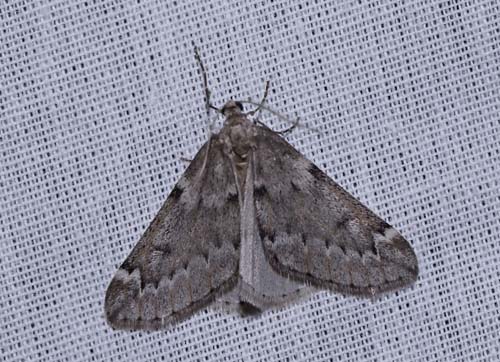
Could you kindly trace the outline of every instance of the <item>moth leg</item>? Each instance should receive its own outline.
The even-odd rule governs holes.
[[[270,130],[273,132],[280,135],[284,135],[290,132],[298,126],[300,120],[298,117],[291,126],[283,130],[279,131]],[[268,128],[269,130],[269,127],[259,120],[257,119],[256,118],[255,123],[262,127]]]
[[[252,116],[261,110],[266,100],[268,94],[270,82],[269,80],[267,81],[266,82],[265,91],[262,99],[258,106],[254,110],[250,111],[245,114],[247,116]]]
[[[298,126],[300,120],[298,117],[291,126],[283,130],[279,131],[273,131],[276,133],[280,135],[284,135],[290,132]]]
[[[180,159],[180,161],[187,163],[191,163],[192,161],[193,160],[182,156],[178,159]]]

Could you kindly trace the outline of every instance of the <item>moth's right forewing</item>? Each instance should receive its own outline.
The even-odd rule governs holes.
[[[332,180],[277,134],[265,127],[257,127],[257,145],[254,158],[255,175],[254,192],[257,223],[268,261],[280,273],[316,286],[330,289],[344,293],[369,296],[413,283],[418,275],[418,265],[416,257],[409,243],[393,228],[377,216]]]
[[[215,299],[217,295],[230,288],[236,283],[237,279],[240,239],[240,214],[237,189],[230,161],[224,153],[221,144],[215,135],[201,148],[138,243],[116,273],[107,290],[105,301],[106,318],[112,327],[122,329],[159,329],[170,323],[183,319]]]

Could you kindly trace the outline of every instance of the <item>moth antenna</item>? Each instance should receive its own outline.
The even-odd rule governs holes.
[[[209,129],[209,136],[212,132],[214,122],[211,122],[210,117],[210,109],[213,109],[219,113],[221,113],[221,110],[211,104],[210,99],[211,93],[208,87],[208,80],[207,73],[200,55],[199,49],[193,41],[195,58],[199,65],[202,76],[203,85],[205,96],[205,105],[207,116],[207,122]]]
[[[266,82],[264,94],[260,103],[258,105],[257,103],[257,108],[251,111],[246,113],[247,116],[252,116],[256,113],[260,111],[262,109],[267,98],[268,93],[270,84],[270,82],[268,79]]]

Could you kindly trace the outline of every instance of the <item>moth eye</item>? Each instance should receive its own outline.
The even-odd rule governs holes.
[[[235,103],[237,107],[239,107],[242,112],[243,110],[243,106],[241,102],[237,101]]]

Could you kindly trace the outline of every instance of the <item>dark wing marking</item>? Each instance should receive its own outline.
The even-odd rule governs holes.
[[[112,327],[122,329],[159,329],[166,325],[184,318],[214,300],[217,295],[233,287],[237,280],[240,240],[240,215],[238,193],[230,160],[225,155],[216,135],[201,148],[138,243],[117,272],[107,289],[105,301],[106,318]]]
[[[393,228],[368,209],[304,157],[279,135],[265,127],[257,127],[257,144],[253,160],[255,170],[254,191],[257,221],[267,258],[274,269],[283,274],[319,287],[327,288],[344,293],[368,296],[405,286],[415,281],[418,274],[418,265],[416,257],[409,243]]]

